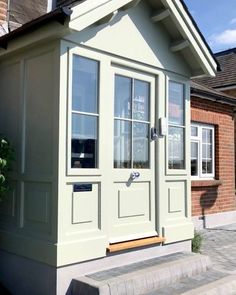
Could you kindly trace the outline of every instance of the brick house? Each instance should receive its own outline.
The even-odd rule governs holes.
[[[192,124],[191,137],[191,174],[192,179],[191,183],[192,197],[192,215],[196,228],[207,227],[212,227],[233,222],[235,222],[235,211],[236,207],[235,194],[235,151],[234,146],[235,140],[234,136],[235,112],[236,102],[235,98],[212,88],[203,85],[196,82],[192,82],[191,87],[191,120]]]
[[[229,107],[224,106],[220,115],[221,119],[223,114],[228,108],[229,112],[227,118],[225,118],[221,124],[227,123],[226,128],[222,128],[223,132],[219,133],[220,136],[218,140],[222,139],[219,143],[219,148],[218,153],[219,161],[216,153],[216,179],[226,179],[222,182],[228,185],[224,190],[224,186],[219,186],[218,190],[219,198],[216,199],[221,203],[216,202],[214,206],[207,210],[211,213],[215,213],[216,208],[218,213],[225,211],[225,214],[218,214],[218,221],[214,220],[214,214],[210,216],[213,225],[228,222],[235,222],[235,210],[235,199],[235,189],[232,188],[235,187],[235,182],[231,176],[235,175],[235,167],[236,169],[235,160],[235,152],[232,155],[233,148],[229,149],[228,145],[232,147],[232,139],[234,136],[234,145],[236,145],[236,130],[235,119],[234,122],[234,131],[231,130],[231,134],[228,129],[232,129],[232,122],[230,119],[230,112]],[[228,95],[235,99],[236,99],[236,48],[232,48],[215,54],[215,57],[219,64],[221,69],[214,78],[208,77],[198,79],[197,82],[213,90],[213,92],[217,91],[221,95]],[[235,118],[235,106],[231,108],[232,118]],[[217,169],[225,175],[221,177],[217,175]],[[212,196],[216,196],[216,189]],[[236,150],[236,146],[234,146],[234,152]],[[220,167],[217,166],[218,160]],[[194,189],[192,194],[194,195]],[[193,200],[194,203],[194,196]]]
[[[221,69],[221,71],[217,72],[216,77],[212,78],[211,77],[198,79],[199,82],[210,87],[227,94],[236,97],[236,48],[231,49],[219,52],[215,54],[215,57],[220,65]]]

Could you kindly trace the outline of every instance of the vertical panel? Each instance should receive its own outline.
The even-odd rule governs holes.
[[[24,225],[25,229],[31,231],[35,234],[45,234],[50,233],[51,229],[51,185],[46,183],[35,183],[25,183],[25,190],[24,213]]]
[[[54,112],[52,105],[53,91],[53,52],[50,52],[43,55],[28,59],[25,66],[25,89],[26,111],[26,127],[25,168],[27,174],[31,173],[39,175],[47,175],[52,173],[52,119]]]

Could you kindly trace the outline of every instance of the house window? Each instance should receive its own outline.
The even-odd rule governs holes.
[[[191,176],[198,178],[214,178],[214,126],[210,125],[206,125],[194,123],[192,123],[191,130]]]
[[[168,113],[168,165],[169,169],[185,169],[185,134],[184,101],[184,85],[170,80],[169,85],[169,90]]]
[[[98,80],[99,64],[97,61],[73,54],[72,93],[72,126],[71,149],[71,168],[97,168],[98,138]]]

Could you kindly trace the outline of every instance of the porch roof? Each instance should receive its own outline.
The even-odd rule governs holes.
[[[171,39],[170,50],[175,53],[180,53],[189,65],[192,70],[192,77],[207,76],[214,76],[217,71],[220,67],[206,41],[199,30],[194,20],[188,10],[183,0],[174,1],[172,0],[147,0],[152,9],[153,14],[149,17],[152,22],[161,22],[170,35]],[[68,19],[68,28],[72,30],[82,30],[87,26],[94,24],[104,17],[109,22],[109,16],[116,10],[123,9],[127,9],[138,4],[141,0],[114,0],[110,1],[102,0],[61,0],[62,5],[50,12],[23,25],[17,29],[1,37],[0,38],[0,47],[4,49],[8,49],[8,43],[21,36],[31,33],[44,26],[54,21],[64,24]],[[102,13],[95,15],[90,12],[96,9],[102,9]],[[81,25],[83,18],[87,18],[82,27],[78,27],[78,21]]]

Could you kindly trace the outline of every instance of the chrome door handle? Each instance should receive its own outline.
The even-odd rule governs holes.
[[[157,129],[154,127],[152,127],[151,130],[151,139],[152,141],[156,141],[158,138]]]
[[[132,180],[133,180],[139,177],[140,175],[140,173],[138,172],[133,172],[135,171],[131,172],[130,177]]]

